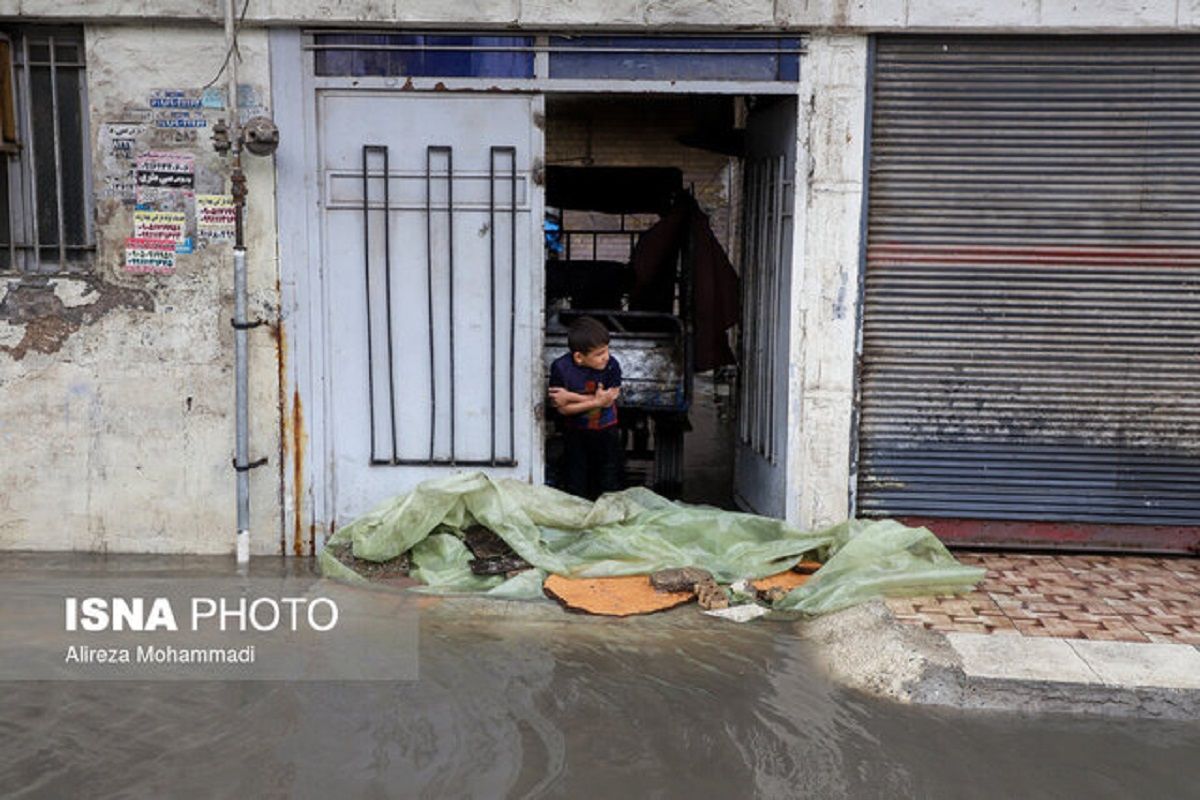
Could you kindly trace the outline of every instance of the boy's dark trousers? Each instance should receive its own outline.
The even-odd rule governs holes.
[[[567,427],[564,433],[564,490],[571,494],[593,500],[603,493],[622,489],[622,472],[623,452],[619,426],[613,425],[599,431]]]

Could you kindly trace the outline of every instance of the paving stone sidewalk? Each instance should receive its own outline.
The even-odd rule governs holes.
[[[1146,643],[1174,643],[1200,646],[1200,558],[1096,555],[1018,554],[1004,552],[959,552],[955,554],[963,564],[983,566],[988,572],[977,590],[967,595],[890,599],[886,603],[898,620],[945,633],[1005,634],[1036,637]]]
[[[957,556],[963,564],[985,567],[987,575],[976,590],[966,595],[888,599],[887,606],[898,621],[942,633],[959,659],[963,676],[977,688],[997,679],[1002,686],[1026,685],[1038,705],[1045,695],[1042,686],[1077,687],[1065,696],[1086,709],[1110,705],[1137,709],[1137,713],[1192,713],[1200,690],[1200,559],[1139,556],[1026,554],[1002,552],[958,552]]]

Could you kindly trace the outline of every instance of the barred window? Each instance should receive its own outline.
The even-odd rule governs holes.
[[[95,248],[91,204],[91,180],[87,144],[87,109],[83,35],[79,29],[29,27],[0,30],[0,273],[49,273],[75,271],[91,266]]]

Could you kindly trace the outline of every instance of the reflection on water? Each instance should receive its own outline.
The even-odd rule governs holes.
[[[738,625],[705,619],[690,609],[625,621],[567,616],[549,604],[508,614],[471,599],[437,604],[422,615],[420,681],[388,684],[158,683],[5,684],[0,715],[0,788],[17,797],[113,796],[372,797],[976,797],[1069,797],[1190,796],[1195,792],[1200,725],[971,713],[901,707],[843,692],[821,679],[791,624]],[[6,560],[0,570],[94,570],[220,571],[225,560]],[[280,561],[254,565],[257,571],[280,569]]]

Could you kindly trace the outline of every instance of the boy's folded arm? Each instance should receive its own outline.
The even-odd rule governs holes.
[[[593,397],[586,397],[577,401],[568,402],[557,409],[563,415],[571,416],[593,410],[597,407],[597,403]]]
[[[564,404],[578,402],[590,399],[591,395],[586,395],[570,391],[562,387],[557,387],[551,386],[549,392],[549,396],[556,406],[560,407]]]

